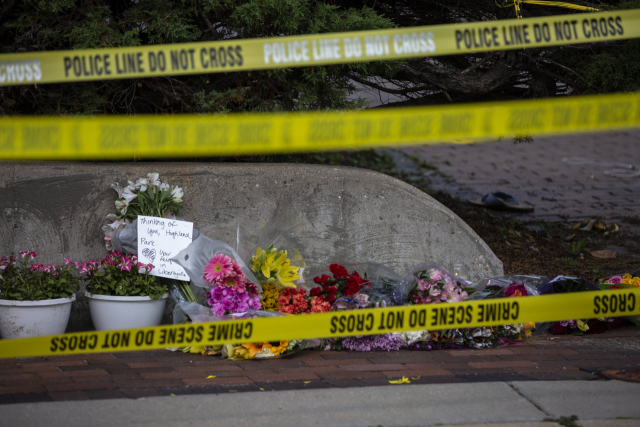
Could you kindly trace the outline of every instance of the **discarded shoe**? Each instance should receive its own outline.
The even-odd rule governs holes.
[[[495,193],[490,193],[481,198],[472,198],[467,201],[472,204],[493,209],[518,212],[530,212],[534,210],[534,206],[528,203],[523,203],[517,202],[513,196],[502,192],[493,192]]]

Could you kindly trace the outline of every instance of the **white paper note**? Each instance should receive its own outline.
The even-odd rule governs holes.
[[[176,263],[169,259],[192,243],[193,229],[193,223],[163,218],[143,216],[138,216],[138,261],[145,264],[151,263],[154,267],[150,274],[160,277],[164,277],[179,280],[190,281],[184,269]]]

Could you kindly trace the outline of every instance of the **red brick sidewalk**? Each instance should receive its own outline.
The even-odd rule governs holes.
[[[230,361],[217,358],[168,351],[60,356],[40,358],[0,359],[0,403],[123,398],[137,398],[150,396],[321,388],[389,385],[389,381],[406,375],[413,384],[494,381],[551,380],[598,380],[597,371],[603,368],[640,369],[640,327],[630,327],[583,337],[545,335],[528,340],[525,345],[498,349],[419,352],[343,352],[305,351],[284,359],[270,360]]]

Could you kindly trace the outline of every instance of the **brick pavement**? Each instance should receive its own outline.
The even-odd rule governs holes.
[[[93,354],[13,359],[0,359],[0,403],[126,398],[139,398],[152,396],[325,388],[389,385],[389,381],[406,376],[415,384],[502,381],[573,380],[598,380],[597,371],[603,368],[640,369],[640,327],[626,327],[601,334],[582,337],[541,335],[526,341],[524,345],[495,349],[418,352],[407,351],[387,352],[350,352],[304,351],[286,358],[271,360],[227,361],[219,358],[165,351]]]
[[[640,177],[630,178],[619,178],[605,175],[603,171],[610,168],[591,166],[571,166],[563,163],[563,157],[583,157],[634,164],[640,168],[640,130],[611,132],[539,138],[534,135],[533,143],[523,143],[515,145],[509,140],[487,142],[479,144],[461,145],[452,144],[408,147],[401,150],[404,154],[413,155],[435,166],[445,177],[431,175],[432,189],[439,189],[464,199],[474,196],[481,196],[494,191],[503,191],[513,195],[517,200],[529,202],[535,206],[534,218],[556,220],[560,218],[583,219],[601,217],[607,220],[640,214]],[[400,169],[416,168],[408,159],[399,157],[394,155]]]

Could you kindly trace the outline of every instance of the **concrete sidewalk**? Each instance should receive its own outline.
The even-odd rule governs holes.
[[[153,397],[135,400],[125,399],[94,401],[19,404],[3,406],[0,426],[54,427],[169,426],[219,425],[280,427],[289,425],[312,426],[425,426],[453,424],[510,423],[517,426],[559,426],[555,423],[518,424],[522,422],[536,422],[574,415],[581,420],[597,420],[632,418],[624,423],[610,424],[622,427],[638,425],[640,410],[637,399],[640,394],[640,384],[620,382],[545,381],[541,382],[504,382],[461,384],[401,385],[392,388],[381,387],[229,394]],[[585,425],[607,426],[602,420]]]
[[[432,181],[431,189],[443,190],[462,199],[499,191],[513,195],[518,201],[532,203],[535,207],[533,219],[554,220],[566,218],[573,220],[601,217],[608,220],[640,215],[640,176],[629,178],[621,178],[605,175],[604,171],[612,167],[584,165],[574,166],[563,163],[563,157],[583,157],[601,161],[615,161],[634,165],[640,169],[640,130],[623,131],[539,138],[534,135],[534,142],[515,144],[509,140],[496,141],[465,145],[456,144],[419,146],[403,148],[400,152],[408,156],[414,156],[438,168],[444,177],[433,174],[428,178]],[[412,161],[394,156],[400,170],[415,167]]]

